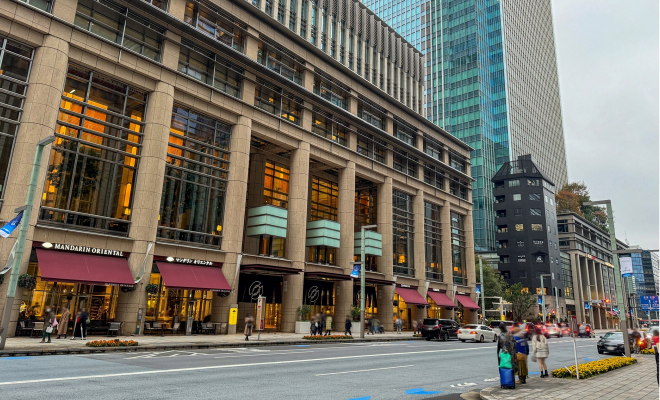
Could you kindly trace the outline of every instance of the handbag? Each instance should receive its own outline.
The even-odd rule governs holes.
[[[52,326],[48,326],[45,331],[47,331],[45,332],[50,334],[51,332],[52,334],[53,328]]]
[[[537,359],[536,355],[532,355],[531,360],[533,361],[531,362],[536,362],[537,360]]]
[[[52,325],[54,327],[58,326],[58,322],[56,318],[55,317]]]
[[[499,368],[510,369],[512,369],[512,363],[511,356],[508,352],[500,351],[500,359]]]
[[[523,353],[518,353],[516,354],[517,358],[517,361],[526,361],[527,359],[527,355]]]

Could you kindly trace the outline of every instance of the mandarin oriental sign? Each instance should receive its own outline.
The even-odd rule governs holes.
[[[212,261],[200,260],[184,258],[168,257],[167,257],[166,261],[171,262],[173,262],[183,264],[203,265],[204,266],[213,266],[213,262]]]
[[[53,243],[51,247],[55,250],[58,250],[90,254],[123,257],[123,251],[83,246]],[[44,243],[42,246],[47,248]]]

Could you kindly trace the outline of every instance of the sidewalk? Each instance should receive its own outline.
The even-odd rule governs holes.
[[[64,354],[78,354],[91,353],[164,350],[185,349],[198,349],[232,347],[272,346],[281,345],[306,345],[318,343],[328,343],[386,341],[397,341],[418,340],[422,338],[413,338],[411,331],[398,334],[394,332],[375,335],[367,335],[363,340],[356,334],[353,339],[339,340],[302,340],[303,334],[285,333],[263,333],[258,341],[256,332],[247,342],[243,334],[225,335],[204,335],[130,336],[108,337],[101,335],[89,336],[86,341],[79,340],[62,339],[56,340],[53,335],[52,343],[39,343],[41,338],[16,337],[7,339],[5,349],[0,352],[0,357],[30,356]],[[138,341],[139,345],[134,347],[118,347],[94,348],[85,346],[86,342],[96,340],[107,340],[116,338],[123,340],[133,340]]]
[[[658,400],[658,385],[655,376],[655,361],[653,356],[645,356],[637,355],[638,363],[591,378],[584,380],[579,380],[556,378],[531,378],[526,385],[516,385],[516,389],[502,389],[498,386],[481,390],[481,400],[513,400],[517,399],[550,400],[574,399],[587,400],[609,400],[613,399],[622,400],[628,399],[645,400]]]

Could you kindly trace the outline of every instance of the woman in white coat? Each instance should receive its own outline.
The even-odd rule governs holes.
[[[538,359],[539,366],[541,374],[541,378],[545,378],[548,377],[547,367],[545,359],[549,356],[549,351],[548,342],[546,338],[543,334],[540,328],[535,328],[535,333],[532,339],[533,352],[533,356]]]

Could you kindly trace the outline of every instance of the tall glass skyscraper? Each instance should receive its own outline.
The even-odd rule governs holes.
[[[375,13],[426,55],[425,113],[428,119],[475,148],[472,154],[472,177],[476,179],[473,185],[475,250],[480,251],[495,251],[495,221],[493,189],[491,180],[502,164],[523,154],[530,154],[543,173],[559,188],[568,182],[550,0],[525,1],[521,0],[362,0]]]

